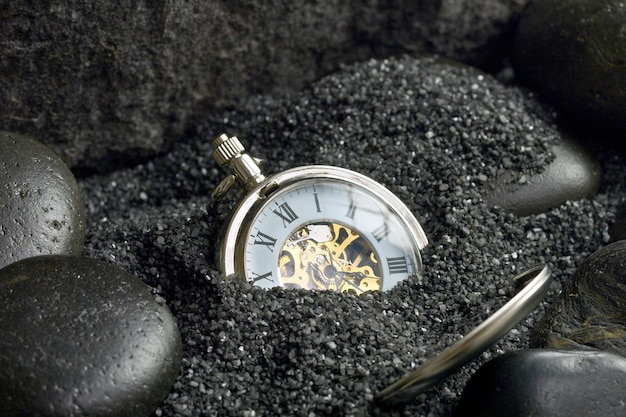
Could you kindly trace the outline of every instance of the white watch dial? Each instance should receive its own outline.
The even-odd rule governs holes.
[[[262,287],[280,286],[313,289],[362,292],[370,290],[386,290],[410,276],[419,272],[421,267],[419,252],[422,243],[414,235],[415,223],[423,235],[420,227],[402,203],[383,187],[371,180],[358,175],[359,182],[332,178],[314,178],[308,179],[304,178],[276,190],[267,197],[249,223],[249,227],[239,237],[245,242],[243,246],[243,272],[249,280]],[[381,189],[385,195],[380,195]]]

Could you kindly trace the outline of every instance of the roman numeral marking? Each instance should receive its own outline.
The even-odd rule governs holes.
[[[355,213],[358,206],[354,200],[351,200],[350,203],[346,216],[353,220],[354,220]]]
[[[406,257],[394,257],[390,258],[386,258],[390,274],[408,273],[408,266]]]
[[[277,239],[270,236],[264,233],[259,231],[256,236],[255,235],[256,239],[254,242],[255,245],[264,245],[273,253],[274,246],[277,240]]]
[[[389,229],[388,224],[384,223],[373,231],[372,230],[372,234],[379,244],[383,239],[387,237],[389,233]]]
[[[273,282],[274,281],[272,277],[272,273],[271,271],[264,274],[258,274],[254,272],[252,272],[253,277],[252,277],[251,281],[256,284],[258,282],[264,279],[268,280],[271,282]]]
[[[285,228],[291,223],[299,217],[287,203],[284,203],[279,205],[277,209],[273,210],[273,213],[280,217],[282,221]]]

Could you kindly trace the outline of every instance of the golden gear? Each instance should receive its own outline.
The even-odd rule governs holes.
[[[380,270],[376,255],[370,246],[364,238],[344,225],[333,223],[323,223],[304,226],[295,231],[287,240],[283,246],[279,260],[279,267],[284,286],[295,286],[313,289],[323,289],[339,291],[353,291],[360,293],[366,291],[380,289]],[[319,232],[324,227],[330,231],[321,239]],[[317,236],[312,231],[318,232]]]

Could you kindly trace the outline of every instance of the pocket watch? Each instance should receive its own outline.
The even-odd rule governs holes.
[[[387,290],[408,277],[421,272],[422,266],[420,252],[429,242],[420,224],[410,210],[387,188],[365,175],[336,166],[312,165],[292,168],[267,177],[262,172],[259,160],[250,156],[237,138],[223,134],[213,141],[213,159],[221,166],[227,167],[229,172],[216,188],[211,197],[220,198],[235,185],[240,187],[245,194],[234,210],[226,227],[220,247],[219,261],[221,272],[226,276],[238,274],[260,287],[269,288],[276,286],[361,293],[372,290]]]

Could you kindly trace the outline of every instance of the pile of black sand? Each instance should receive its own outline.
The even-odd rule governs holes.
[[[175,386],[155,416],[374,416],[379,415],[446,416],[451,413],[470,375],[487,360],[503,352],[526,348],[528,333],[564,280],[568,279],[583,259],[608,241],[608,226],[613,220],[616,206],[624,200],[623,159],[617,156],[602,157],[603,181],[600,192],[593,200],[570,202],[544,213],[521,218],[487,206],[483,198],[488,185],[508,172],[518,182],[541,170],[552,158],[550,150],[559,137],[552,115],[527,92],[470,69],[430,59],[403,58],[386,61],[372,61],[348,67],[291,96],[258,97],[216,114],[207,115],[205,123],[167,154],[138,166],[106,175],[79,178],[89,217],[85,255],[117,264],[149,283],[167,302],[178,321],[184,344],[183,366]],[[222,132],[238,136],[253,154],[266,160],[267,171],[314,163],[338,165],[364,173],[386,185],[410,207],[421,222],[431,242],[423,254],[424,274],[402,283],[389,292],[355,295],[275,289],[266,292],[239,280],[226,280],[218,273],[215,259],[219,244],[219,232],[235,199],[215,204],[208,196],[224,174],[210,158],[210,141]],[[549,263],[554,272],[553,292],[531,316],[471,364],[406,407],[383,409],[373,403],[375,393],[454,342],[503,305],[512,295],[511,277],[539,263]]]

